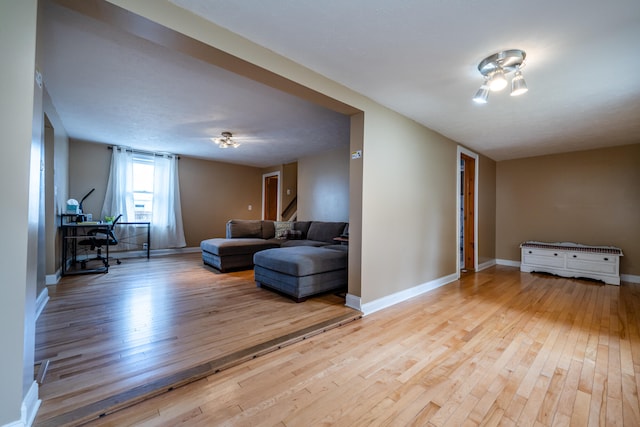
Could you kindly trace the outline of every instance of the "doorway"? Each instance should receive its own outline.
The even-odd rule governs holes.
[[[271,220],[276,221],[280,219],[280,171],[263,175],[263,201],[262,220]]]
[[[459,148],[458,163],[459,178],[458,193],[459,216],[458,221],[458,232],[459,246],[458,263],[459,271],[464,272],[476,271],[477,267],[477,179],[478,172],[477,163],[478,155],[465,149]]]

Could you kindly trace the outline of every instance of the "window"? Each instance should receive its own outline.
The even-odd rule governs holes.
[[[151,221],[153,209],[154,177],[154,163],[153,158],[138,156],[134,156],[133,161],[133,193],[135,216],[135,221]]]
[[[144,154],[128,150],[124,147],[113,148],[112,159],[108,183],[101,215],[110,215],[114,212],[122,213],[126,222],[150,222],[151,249],[166,248],[176,248],[186,246],[183,229],[180,202],[179,179],[177,157],[172,155]]]

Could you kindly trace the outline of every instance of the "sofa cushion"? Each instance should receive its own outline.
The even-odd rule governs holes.
[[[200,245],[202,250],[220,256],[247,254],[255,253],[257,251],[279,247],[278,244],[270,240],[266,240],[259,238],[237,238],[231,239],[215,238],[202,241]]]
[[[271,239],[275,237],[275,228],[274,226],[275,222],[270,220],[263,220],[262,223],[262,236],[260,236],[264,239]]]
[[[275,233],[275,238],[278,239],[287,239],[286,235],[288,231],[293,231],[293,223],[290,221],[276,221],[275,223],[274,221]]]
[[[329,222],[313,221],[310,226],[306,238],[310,240],[326,242],[330,243],[334,243],[333,238],[340,236],[344,230],[346,223],[344,222]]]
[[[262,221],[258,220],[237,220],[229,220],[226,225],[226,238],[262,238]]]
[[[302,233],[301,239],[306,239],[309,228],[311,224],[311,221],[297,221],[295,222],[294,223],[294,229],[297,230],[301,231]]]
[[[266,250],[258,252],[254,255],[254,264],[264,268],[298,277],[322,273],[330,271],[343,270],[347,268],[348,256],[346,252],[331,250],[315,247],[302,246],[300,247],[290,247]]]

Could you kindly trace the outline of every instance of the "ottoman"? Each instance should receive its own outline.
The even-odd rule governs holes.
[[[330,245],[322,247],[303,246],[269,249],[258,252],[254,255],[254,275],[257,286],[270,288],[291,297],[297,302],[302,302],[309,296],[333,290],[346,289],[348,280],[347,268],[348,262],[348,252],[339,245]]]

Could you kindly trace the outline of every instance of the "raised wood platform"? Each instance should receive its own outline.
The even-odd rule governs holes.
[[[344,306],[344,297],[328,294],[297,304],[282,296],[256,287],[251,270],[226,274],[221,274],[202,264],[200,253],[145,259],[125,259],[121,265],[111,267],[108,274],[66,277],[56,286],[50,288],[50,300],[37,322],[36,339],[36,363],[51,361],[39,393],[42,403],[36,422],[38,426],[76,425],[206,376],[359,318],[361,313]]]

